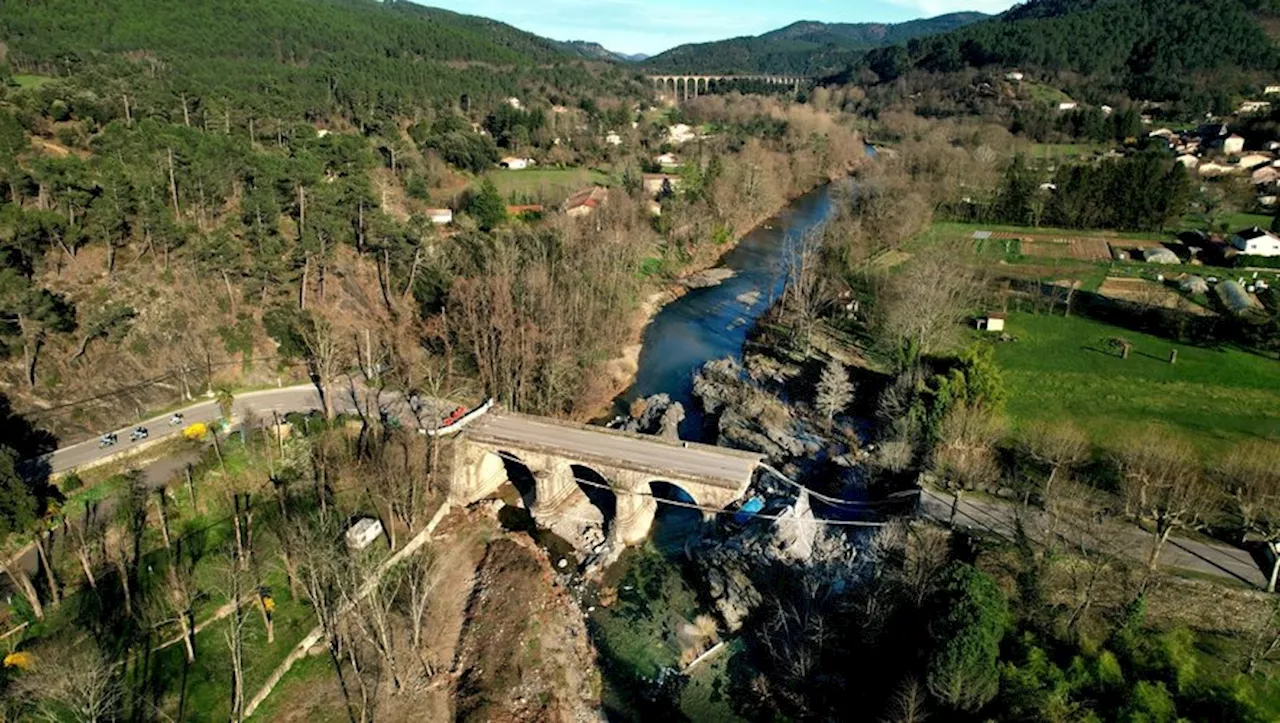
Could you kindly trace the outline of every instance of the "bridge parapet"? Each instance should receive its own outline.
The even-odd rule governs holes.
[[[523,467],[529,477],[520,493],[537,520],[549,520],[582,500],[585,488],[607,487],[616,501],[613,534],[622,544],[633,544],[646,538],[658,507],[654,483],[667,483],[684,491],[699,507],[722,509],[744,495],[762,455],[706,445],[670,441],[650,436],[502,413],[489,415],[458,436],[450,492],[451,503],[467,505],[494,494],[510,477],[512,466]],[[585,468],[607,481],[607,485],[583,479],[574,472],[575,467]]]

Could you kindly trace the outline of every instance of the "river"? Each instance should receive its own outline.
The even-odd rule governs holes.
[[[733,270],[736,275],[717,286],[693,290],[663,307],[644,331],[636,376],[632,386],[621,395],[616,406],[624,410],[632,401],[663,392],[683,405],[687,414],[679,429],[683,440],[705,441],[702,412],[693,399],[693,374],[708,361],[727,357],[740,358],[749,331],[786,287],[788,254],[805,234],[829,219],[835,208],[836,184],[827,184],[796,199],[779,213],[747,234],[722,260],[721,266]]]
[[[598,592],[611,601],[591,608],[588,624],[600,655],[605,713],[609,721],[680,720],[736,721],[729,699],[740,686],[731,679],[731,668],[740,672],[744,665],[733,663],[741,644],[736,643],[686,678],[665,674],[688,663],[688,631],[710,617],[696,572],[683,562],[682,550],[689,541],[707,531],[700,511],[660,504],[649,541],[628,551],[608,570]],[[682,439],[713,442],[704,428],[704,416],[693,395],[693,375],[708,361],[729,357],[740,359],[749,332],[785,288],[789,255],[806,233],[822,225],[835,212],[837,190],[833,183],[803,195],[741,239],[723,258],[721,266],[734,270],[735,276],[714,287],[695,289],[661,309],[645,330],[636,379],[615,403],[624,412],[634,400],[663,392],[684,406],[687,415],[679,428]]]

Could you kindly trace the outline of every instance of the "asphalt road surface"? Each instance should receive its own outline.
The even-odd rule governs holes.
[[[146,427],[149,432],[148,442],[178,436],[186,426],[199,422],[210,423],[221,419],[221,411],[215,400],[210,399],[115,430],[118,440],[114,446],[101,448],[96,438],[63,447],[42,458],[56,474],[104,459],[127,451],[137,443],[130,442],[130,433],[136,426]],[[307,384],[295,386],[243,393],[234,397],[233,416],[243,418],[247,413],[269,418],[274,413],[321,411],[323,407],[315,385]],[[334,384],[334,408],[339,412],[355,412],[359,408],[369,409],[375,406],[406,425],[423,426],[422,409],[415,411],[398,393],[383,393],[376,403],[372,399],[372,391]],[[183,414],[183,422],[178,425],[170,425],[169,420],[174,413]],[[426,418],[435,419],[436,411],[433,407]]]
[[[762,456],[724,448],[692,443],[682,443],[610,430],[600,427],[586,427],[545,421],[521,415],[490,413],[479,418],[467,427],[467,435],[500,444],[506,442],[515,447],[536,448],[562,451],[584,460],[598,459],[684,479],[695,479],[732,489],[739,489],[749,482]]]
[[[1188,570],[1224,579],[1230,579],[1265,589],[1268,580],[1250,552],[1233,546],[1174,537],[1168,540],[1159,558],[1159,566]],[[972,529],[984,529],[1009,538],[1015,533],[1016,508],[1009,504],[964,496],[956,511],[956,525]],[[1123,536],[1124,542],[1122,547],[1126,555],[1137,562],[1145,563],[1152,546],[1152,535],[1132,525],[1118,523],[1114,533]],[[924,515],[944,523],[949,521],[954,497],[950,493],[926,489],[921,493],[921,510]]]

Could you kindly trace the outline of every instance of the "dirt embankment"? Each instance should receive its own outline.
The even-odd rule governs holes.
[[[545,555],[523,538],[508,537],[490,543],[478,571],[455,666],[458,676],[455,704],[456,721],[506,723],[583,723],[600,720],[600,682],[593,649],[583,618],[563,587],[553,584],[553,572]]]

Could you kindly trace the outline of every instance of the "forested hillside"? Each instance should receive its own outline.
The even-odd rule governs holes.
[[[38,3],[6,3],[0,11],[1,58],[14,74],[60,77],[95,92],[98,103],[122,105],[125,92],[143,112],[180,112],[184,96],[240,116],[303,119],[337,113],[364,124],[391,116],[409,115],[439,104],[511,95],[533,85],[568,91],[599,91],[599,79],[586,69],[584,60],[561,45],[490,20],[422,7],[410,2],[359,0],[271,0],[264,2],[217,0],[195,3],[174,3],[161,0],[54,0]],[[622,83],[621,73],[614,73],[611,82]]]
[[[154,0],[52,0],[0,7],[0,393],[22,411],[47,410],[40,423],[62,434],[87,434],[102,423],[225,385],[275,384],[284,376],[336,374],[395,358],[396,385],[412,388],[432,379],[475,380],[517,408],[565,414],[613,395],[597,366],[620,352],[646,277],[677,272],[778,208],[786,199],[844,172],[863,155],[853,131],[822,113],[735,101],[695,119],[720,131],[682,170],[681,191],[663,199],[661,221],[654,220],[640,181],[666,138],[667,113],[638,111],[653,89],[616,63],[597,63],[567,53],[562,45],[493,22],[397,3],[356,0],[210,0],[191,6]],[[569,193],[588,184],[612,185],[609,209],[582,226],[554,212]],[[507,219],[507,204],[544,204],[550,217],[543,222]],[[539,168],[509,173],[497,167],[502,154],[532,158]],[[364,362],[356,364],[352,335],[361,336]],[[453,220],[446,227],[432,221],[443,207]],[[487,335],[509,323],[496,343]]]
[[[856,24],[803,21],[756,37],[743,37],[708,43],[679,46],[646,60],[643,66],[656,71],[726,73],[735,72],[780,73],[820,76],[840,70],[857,60],[866,50],[958,28],[988,18],[980,13],[955,13],[896,24],[864,23]]]
[[[1124,91],[1134,97],[1155,100],[1184,99],[1213,92],[1231,92],[1257,84],[1280,69],[1280,56],[1259,19],[1275,15],[1274,3],[1267,0],[1032,0],[989,22],[871,52],[864,63],[883,80],[891,80],[912,69],[940,72],[994,66],[1072,75],[1097,93]]]

